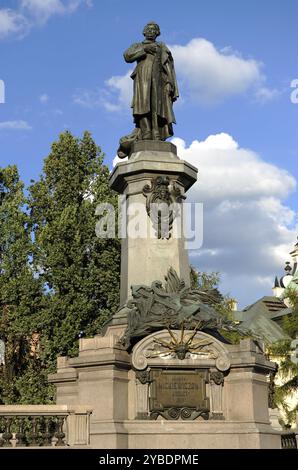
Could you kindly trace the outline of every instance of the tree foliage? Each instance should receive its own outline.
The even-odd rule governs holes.
[[[97,219],[95,211],[98,204],[107,202],[117,207],[116,195],[108,186],[109,170],[103,163],[104,156],[87,131],[80,140],[68,132],[64,132],[52,146],[51,153],[45,158],[43,172],[38,181],[32,182],[27,199],[15,167],[9,167],[0,173],[0,250],[1,255],[0,304],[1,314],[0,335],[6,343],[6,364],[1,374],[2,383],[14,383],[9,391],[2,387],[2,401],[27,402],[45,402],[53,398],[53,390],[46,382],[47,374],[55,370],[57,355],[76,355],[78,346],[78,340],[82,335],[91,336],[98,333],[104,321],[111,315],[118,305],[120,262],[120,245],[117,239],[97,238],[95,231]],[[4,381],[12,362],[14,366],[13,379]]]
[[[39,375],[40,394],[36,398],[44,401],[43,386],[46,378],[40,373],[42,368],[39,360],[35,361],[31,349],[32,342],[38,321],[39,314],[43,307],[43,291],[41,282],[34,274],[31,263],[33,250],[30,227],[30,220],[24,209],[25,200],[23,184],[20,180],[16,166],[10,166],[4,169],[0,169],[0,314],[0,338],[5,342],[5,364],[1,367],[0,381],[1,401],[8,403],[29,399],[34,401],[35,395],[32,391],[33,381],[31,371],[35,376]],[[21,377],[27,384],[28,393],[24,391],[20,381]]]
[[[292,307],[292,314],[284,316],[282,327],[291,338],[291,340],[280,341],[271,346],[269,354],[273,359],[277,358],[279,362],[278,375],[283,383],[275,387],[275,403],[282,408],[286,417],[287,423],[285,424],[289,425],[295,421],[298,414],[298,399],[291,408],[286,400],[289,397],[297,396],[298,388],[298,364],[293,358],[295,355],[292,345],[294,339],[298,338],[298,296],[297,291],[288,288],[285,293],[284,296],[289,300]]]
[[[233,321],[233,316],[232,312],[235,304],[235,300],[228,295],[224,295],[220,292],[219,288],[220,280],[220,273],[216,272],[212,272],[210,273],[197,271],[194,267],[191,267],[191,288],[197,288],[208,293],[215,300],[210,304],[217,312],[229,320]],[[225,339],[234,344],[239,343],[240,339],[244,337],[235,331],[229,331],[221,330],[220,332]]]

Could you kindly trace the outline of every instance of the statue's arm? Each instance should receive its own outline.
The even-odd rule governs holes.
[[[126,62],[131,63],[135,61],[146,57],[146,52],[145,52],[143,44],[139,43],[135,43],[127,49],[124,53],[124,58]]]

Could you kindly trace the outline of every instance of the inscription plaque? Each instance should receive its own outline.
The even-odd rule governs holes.
[[[208,419],[210,409],[209,400],[206,394],[206,384],[208,376],[207,371],[198,369],[194,370],[175,370],[153,369],[150,373],[150,398],[149,400],[150,414],[151,419],[156,419],[160,415],[167,419],[195,419],[201,416],[205,419]]]

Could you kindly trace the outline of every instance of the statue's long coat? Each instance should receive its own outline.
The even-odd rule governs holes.
[[[137,65],[131,76],[134,81],[134,94],[132,103],[133,113],[134,116],[143,115],[151,112],[153,107],[158,116],[166,120],[167,124],[176,123],[172,105],[173,101],[179,96],[172,55],[170,51],[164,43],[156,42],[158,46],[158,51],[156,56],[145,52],[144,48],[148,43],[145,41],[141,43],[136,43],[131,46],[125,51],[124,56],[126,62],[130,63],[137,61]],[[156,103],[152,104],[152,81],[155,81],[157,93]],[[168,92],[170,87],[171,93]]]

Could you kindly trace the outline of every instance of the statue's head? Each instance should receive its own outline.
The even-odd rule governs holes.
[[[158,24],[152,21],[148,23],[147,23],[143,30],[143,34],[146,38],[147,39],[154,39],[161,34],[160,32],[160,28]]]

